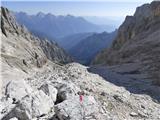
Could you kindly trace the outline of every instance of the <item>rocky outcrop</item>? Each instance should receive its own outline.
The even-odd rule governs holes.
[[[135,16],[127,16],[124,22],[120,27],[118,31],[118,34],[112,45],[112,47],[103,51],[95,58],[94,63],[97,64],[103,64],[114,65],[126,63],[135,63],[140,64],[141,68],[140,67],[139,72],[148,74],[158,85],[160,82],[159,83],[160,75],[159,77],[160,70],[159,72],[160,64],[159,58],[160,60],[160,53],[159,55],[160,49],[160,3],[159,1],[155,1],[150,4],[146,4],[139,7],[137,9],[134,15]]]
[[[15,117],[21,120],[29,120],[33,118],[37,118],[42,117],[48,114],[53,111],[54,111],[53,109],[54,103],[54,99],[52,99],[52,96],[46,94],[41,90],[37,91],[35,91],[23,97],[21,95],[17,94],[20,98],[21,97],[23,98],[16,102],[13,101],[11,105],[14,104],[16,105],[12,108],[7,111],[5,115],[2,119],[3,120],[7,120],[11,118]],[[11,98],[7,96],[7,98],[5,99],[7,99]],[[7,107],[2,110],[8,109]],[[17,99],[16,97],[15,99]],[[14,90],[14,87],[13,88]]]
[[[29,86],[23,81],[11,81],[6,85],[5,94],[5,95],[13,100],[13,102],[16,102],[22,99],[22,97],[23,97],[31,93],[32,92],[33,92],[30,86]]]
[[[119,31],[119,32],[116,39],[113,44],[112,48],[118,50],[123,47],[123,46],[126,42],[139,35],[141,38],[139,39],[143,39],[144,37],[142,33],[146,34],[145,33],[147,32],[150,33],[150,34],[154,32],[158,29],[159,29],[159,23],[160,17],[159,19],[160,13],[159,11],[160,7],[159,2],[155,1],[150,4],[145,4],[137,8],[135,13],[134,16],[127,16],[123,24],[120,26]]]

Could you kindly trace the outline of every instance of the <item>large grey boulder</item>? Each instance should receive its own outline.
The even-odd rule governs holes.
[[[41,90],[37,91],[36,91],[31,94],[32,95],[27,95],[21,99],[17,105],[8,113],[9,114],[5,116],[2,120],[10,119],[11,118],[16,117],[21,120],[30,120],[34,118],[38,118],[44,116],[49,113],[52,112],[52,111],[54,104],[49,96],[48,96]]]
[[[22,80],[20,81],[11,81],[6,85],[5,94],[7,97],[8,98],[10,98],[14,100],[14,102],[21,100],[21,98],[31,93],[32,92],[32,88],[27,84],[26,83],[26,82]]]
[[[32,107],[32,117],[40,116],[41,115],[46,114],[51,111],[51,110],[54,105],[54,104],[49,96],[47,96],[44,92],[40,90],[41,91],[36,91],[32,96],[31,101],[30,101],[32,104],[31,109]]]
[[[93,96],[84,96],[83,100],[84,101],[80,102],[79,96],[75,96],[70,99],[66,100],[61,103],[57,104],[55,107],[55,112],[57,116],[60,120],[75,120],[92,119],[101,120],[103,116],[101,115],[100,114],[100,108],[98,104],[95,100]]]
[[[78,86],[73,83],[68,81],[68,82],[63,81],[59,80],[61,81],[52,82],[52,83],[57,89],[58,90],[57,99],[61,99],[60,101],[61,101],[72,98],[73,97],[76,95],[77,95],[78,92],[82,90],[78,87]],[[58,102],[59,100],[56,101]]]

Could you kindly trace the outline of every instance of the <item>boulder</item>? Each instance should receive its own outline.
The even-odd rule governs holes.
[[[95,117],[99,115],[99,106],[97,102],[95,100],[93,96],[83,96],[83,99],[81,103],[79,96],[76,96],[72,98],[64,101],[63,102],[56,105],[55,106],[55,112],[57,116],[60,120],[81,120],[85,119],[89,118],[87,119],[92,119],[96,118],[96,119],[100,120],[100,117],[99,119]]]
[[[49,84],[45,83],[47,84],[42,85],[39,89],[43,91],[46,95],[50,96],[53,102],[55,102],[57,98],[57,94],[58,92],[56,88],[52,85],[48,83]]]
[[[38,118],[44,116],[50,112],[51,112],[54,105],[54,104],[49,96],[48,96],[41,90],[37,91],[36,91],[30,95],[26,95],[26,96],[22,98],[16,106],[16,107],[11,110],[2,120],[10,119],[11,118],[16,117],[21,120],[31,120],[33,118]]]
[[[52,84],[56,87],[58,91],[57,98],[57,102],[55,103],[59,103],[63,101],[64,100],[69,99],[75,96],[75,94],[76,96],[78,92],[82,90],[81,89],[73,83],[71,82],[59,81],[55,81],[57,82],[52,82]]]
[[[5,94],[7,97],[8,98],[12,98],[13,100],[13,102],[21,100],[21,98],[31,93],[32,91],[31,87],[27,84],[26,85],[25,81],[11,81],[6,85]]]
[[[139,116],[138,115],[137,113],[133,112],[132,113],[131,111],[130,116],[135,117]]]

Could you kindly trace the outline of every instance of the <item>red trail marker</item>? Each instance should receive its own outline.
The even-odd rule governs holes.
[[[83,98],[83,96],[81,95],[78,97],[80,98],[80,102],[82,102]]]

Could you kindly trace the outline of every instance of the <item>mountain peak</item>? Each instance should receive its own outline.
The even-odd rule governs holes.
[[[40,37],[47,36],[48,39],[57,38],[71,35],[72,34],[88,32],[103,32],[104,30],[102,26],[96,25],[89,22],[83,18],[81,17],[76,17],[72,15],[65,15],[67,16],[62,15],[56,16],[50,13],[44,15],[44,13],[41,13],[41,12],[36,15],[38,16],[34,15],[35,16],[31,15],[23,16],[20,14],[16,14],[16,18],[17,20],[20,24],[24,24],[29,30],[37,35],[40,35]],[[39,16],[44,16],[42,17],[37,17]],[[35,21],[36,19],[36,23]],[[33,29],[34,27],[34,31]]]
[[[158,15],[159,17],[160,15],[160,2],[158,1],[155,1],[151,2],[151,4],[145,4],[139,7],[138,6],[134,15],[137,19],[139,17],[142,18],[153,17]]]
[[[73,15],[67,14],[66,17],[75,17]]]
[[[35,15],[39,17],[44,17],[45,15],[43,12],[39,12]]]

